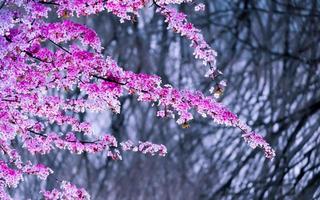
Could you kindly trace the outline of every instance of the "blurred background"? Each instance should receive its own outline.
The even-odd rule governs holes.
[[[180,5],[176,8],[188,14],[188,19],[201,29],[207,41],[218,53],[218,67],[223,73],[228,85],[220,101],[258,132],[265,136],[268,142],[275,148],[277,156],[271,161],[266,159],[261,150],[252,150],[242,139],[239,130],[216,125],[210,120],[197,115],[188,128],[184,129],[177,125],[173,119],[161,119],[156,117],[157,108],[145,103],[138,102],[134,96],[125,96],[121,99],[122,103],[121,115],[108,112],[97,114],[88,113],[81,114],[80,119],[92,122],[97,132],[111,133],[120,141],[128,139],[164,143],[168,149],[167,157],[154,157],[132,152],[124,152],[122,161],[108,160],[105,154],[89,154],[76,155],[66,151],[54,151],[48,156],[38,155],[36,159],[52,168],[56,172],[44,183],[33,177],[29,177],[12,192],[33,199],[40,199],[39,190],[60,186],[56,178],[66,180],[86,189],[97,200],[114,199],[143,200],[148,199],[189,200],[202,199],[206,200],[227,199],[247,200],[252,199],[320,199],[320,24],[320,0],[203,0],[192,3]],[[163,17],[154,12],[156,8],[151,4],[142,11],[135,22],[127,22],[120,24],[118,18],[106,12],[85,18],[71,19],[85,24],[96,30],[103,42],[104,55],[113,57],[125,69],[140,73],[155,74],[162,77],[164,84],[169,84],[181,89],[197,89],[209,95],[209,88],[213,85],[210,80],[203,77],[207,68],[193,58],[190,42],[168,29]],[[204,3],[207,9],[202,12],[194,12],[194,6],[198,3]],[[67,95],[79,95],[76,91]]]

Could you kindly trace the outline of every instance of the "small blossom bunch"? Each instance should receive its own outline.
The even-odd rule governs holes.
[[[0,35],[5,35],[9,33],[7,31],[11,28],[13,28],[15,24],[14,13],[9,10],[5,9],[1,9],[0,12],[0,22],[1,20],[0,27]]]
[[[7,193],[5,190],[5,188],[4,184],[0,182],[0,199],[3,200],[12,200],[12,199]]]
[[[159,4],[163,5],[170,4],[180,4],[186,2],[192,2],[192,0],[156,0],[156,3]]]
[[[30,161],[22,168],[22,172],[26,174],[35,175],[39,177],[40,179],[45,180],[46,180],[48,176],[52,173],[53,173],[52,169],[51,169],[47,167],[42,164],[32,165]]]
[[[200,3],[196,5],[195,8],[194,8],[196,12],[204,11],[205,9],[205,5],[202,3]]]
[[[259,147],[263,149],[266,157],[271,159],[275,156],[275,152],[274,151],[261,135],[258,134],[254,132],[250,132],[250,133],[243,134],[242,136],[247,143],[254,149],[257,147]]]
[[[195,57],[203,60],[204,64],[208,64],[209,63],[215,67],[216,60],[215,59],[217,55],[216,51],[215,51],[205,42],[204,38],[199,29],[195,28],[194,25],[187,21],[186,16],[184,13],[179,12],[175,9],[167,6],[161,6],[156,10],[160,13],[164,16],[165,16],[166,20],[165,20],[168,24],[168,28],[172,29],[176,32],[187,38],[191,41],[191,46],[195,49],[194,52]]]
[[[90,200],[90,196],[86,191],[86,190],[82,188],[78,188],[74,185],[68,182],[64,181],[62,181],[60,188],[60,190],[54,189],[51,191],[43,191],[42,193],[44,197],[45,200],[86,200]]]
[[[23,180],[23,174],[35,175],[41,179],[44,180],[53,172],[51,169],[41,164],[34,165],[33,166],[29,160],[26,165],[22,166],[23,165],[16,167],[16,169],[13,168],[8,165],[5,161],[1,160],[0,161],[0,197],[5,195],[1,192],[4,191],[3,187],[7,187],[16,188],[19,183],[19,182]]]
[[[112,13],[120,18],[120,22],[124,22],[126,20],[132,20],[134,16],[138,15],[138,11],[144,7],[146,2],[139,0],[110,0],[106,1],[96,0],[80,1],[74,0],[70,1],[62,0],[56,0],[55,3],[58,8],[57,12],[60,17],[66,17],[73,16],[74,12],[78,16],[84,16],[88,15],[95,14],[104,10]]]
[[[120,143],[123,151],[132,151],[136,152],[139,151],[145,154],[151,154],[153,157],[156,153],[157,154],[160,156],[165,156],[167,153],[167,149],[164,145],[160,144],[154,144],[150,142],[141,142],[140,140],[138,145],[136,145],[130,140],[123,142]]]
[[[15,170],[15,169],[9,167],[5,161],[1,160],[0,161],[0,179],[3,185],[4,185],[7,187],[13,187],[13,188],[17,187],[18,183],[23,179],[22,174],[19,170]]]
[[[61,22],[46,24],[46,25],[39,24],[39,35],[35,37],[42,38],[46,38],[46,39],[54,41],[56,43],[64,42],[79,39],[83,45],[92,47],[94,49],[99,52],[101,51],[101,44],[100,39],[94,31],[88,28],[81,24],[75,23],[71,21],[67,20],[66,20],[61,23]]]
[[[172,29],[176,32],[185,37],[191,41],[191,45],[194,49],[193,55],[198,59],[202,60],[204,65],[210,65],[210,74],[217,72],[216,65],[216,60],[217,52],[210,47],[208,43],[204,39],[204,37],[199,29],[195,28],[193,24],[187,21],[186,16],[184,13],[179,12],[175,9],[169,7],[165,5],[161,5],[156,11],[160,13],[167,19],[165,20],[168,24],[168,28]]]

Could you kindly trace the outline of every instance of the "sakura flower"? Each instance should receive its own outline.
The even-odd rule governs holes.
[[[123,151],[132,151],[136,152],[139,151],[143,153],[144,154],[149,154],[153,156],[153,155],[157,154],[160,156],[165,156],[167,153],[167,149],[164,145],[160,144],[156,144],[146,141],[148,142],[142,142],[140,141],[138,145],[135,145],[131,140],[127,140],[129,141],[119,143],[121,146]]]
[[[242,136],[247,143],[254,149],[257,147],[261,147],[264,151],[266,157],[270,159],[271,159],[275,156],[275,152],[270,146],[264,139],[262,136],[254,132],[250,132],[252,133],[243,134],[243,136]]]
[[[51,191],[43,191],[42,193],[43,195],[45,200],[76,200],[74,199],[81,200],[88,200],[90,199],[90,195],[82,188],[78,188],[74,185],[68,182],[64,181],[62,181],[60,188],[60,190],[54,189]]]
[[[45,180],[46,180],[49,175],[50,174],[54,172],[49,168],[43,165],[44,164],[31,165],[30,161],[29,163],[22,168],[23,173],[35,175],[37,175],[40,179]]]

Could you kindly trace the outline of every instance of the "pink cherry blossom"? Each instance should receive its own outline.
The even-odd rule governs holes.
[[[42,164],[32,165],[31,162],[29,162],[22,168],[22,172],[27,174],[39,176],[38,177],[43,180],[47,179],[47,178],[53,171],[49,168],[45,166]]]
[[[205,65],[209,64],[211,66],[210,67],[209,71],[213,71],[210,73],[214,73],[217,71],[216,66],[216,60],[217,52],[210,47],[204,39],[204,36],[202,35],[200,30],[194,27],[194,25],[187,21],[187,16],[183,13],[177,11],[176,9],[163,5],[163,6],[158,7],[157,12],[161,13],[166,19],[165,21],[168,23],[168,28],[172,29],[176,32],[185,37],[189,40],[191,41],[191,45],[194,49],[194,54],[195,58],[202,60]]]
[[[195,7],[195,11],[197,12],[206,10],[205,9],[205,5],[202,3],[197,4]]]
[[[136,152],[139,151],[145,154],[156,155],[154,154],[159,154],[159,156],[165,156],[167,152],[167,148],[164,145],[160,144],[154,144],[150,142],[143,142],[139,141],[139,144],[135,145],[131,140],[127,140],[129,141],[121,142],[120,144],[122,148],[123,151],[132,151]]]
[[[247,133],[242,135],[242,136],[247,143],[254,149],[257,147],[259,147],[263,149],[267,158],[271,159],[275,156],[275,152],[274,151],[270,146],[264,139],[262,136],[254,132],[250,132],[252,133]]]
[[[74,185],[68,182],[64,181],[62,181],[60,188],[60,190],[54,189],[51,191],[44,191],[42,192],[45,199],[48,200],[76,200],[74,199],[81,200],[88,200],[90,199],[90,195],[82,188],[78,188]]]

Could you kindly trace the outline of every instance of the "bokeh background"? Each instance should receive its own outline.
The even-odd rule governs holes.
[[[156,117],[157,108],[149,104],[138,102],[134,96],[126,96],[121,99],[122,103],[121,114],[115,114],[108,112],[98,114],[86,113],[79,115],[80,119],[93,122],[95,129],[99,132],[112,133],[119,141],[128,139],[164,143],[168,149],[167,157],[154,157],[132,152],[124,152],[122,161],[109,160],[105,154],[90,154],[74,155],[67,151],[53,151],[50,155],[31,157],[51,167],[56,172],[45,182],[30,176],[11,193],[27,198],[40,199],[39,189],[51,189],[60,185],[56,179],[69,180],[79,186],[87,189],[93,199],[101,200],[112,199],[144,200],[148,199],[189,200],[202,199],[206,200],[223,199],[247,200],[252,199],[320,199],[320,33],[320,0],[198,0],[193,3],[179,5],[177,9],[188,14],[188,19],[201,29],[207,41],[218,53],[218,67],[223,73],[228,85],[220,101],[237,114],[253,128],[265,136],[268,142],[275,148],[277,156],[271,161],[266,159],[261,150],[253,150],[243,142],[239,130],[216,125],[210,120],[197,115],[190,124],[190,128],[184,129],[175,123],[174,119],[161,119]],[[156,74],[162,77],[163,82],[181,89],[197,89],[209,95],[209,88],[213,85],[210,80],[203,77],[207,68],[193,58],[190,42],[168,29],[162,16],[155,12],[155,7],[151,4],[142,11],[135,22],[127,22],[120,24],[118,18],[106,12],[85,18],[71,18],[96,30],[103,42],[105,56],[112,56],[124,69],[144,73]],[[204,3],[207,9],[202,12],[194,12],[194,6],[198,3]],[[80,94],[76,91],[66,94],[71,96]],[[56,130],[60,127],[47,127]],[[25,157],[31,156],[26,152]],[[51,16],[52,21],[57,20]]]

